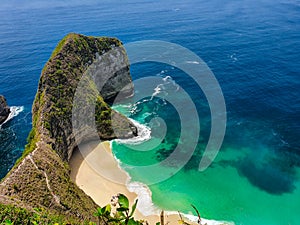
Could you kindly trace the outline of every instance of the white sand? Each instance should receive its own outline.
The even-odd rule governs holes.
[[[71,179],[88,195],[100,206],[102,207],[110,203],[111,198],[119,193],[126,195],[130,201],[130,205],[132,205],[137,197],[137,194],[128,190],[126,185],[129,181],[129,176],[119,166],[111,151],[109,142],[103,142],[99,144],[96,142],[92,142],[79,146],[80,150],[75,150],[70,161],[71,171]],[[146,216],[137,210],[134,215],[135,219],[146,220],[150,225],[154,225],[160,221],[159,211],[154,215]],[[164,223],[170,225],[179,224],[180,216],[176,213],[165,213]],[[202,219],[202,224],[215,225],[224,224],[216,221],[207,221]],[[144,203],[139,201],[138,205]],[[190,224],[197,224],[189,221]],[[154,210],[149,208],[149,211]]]

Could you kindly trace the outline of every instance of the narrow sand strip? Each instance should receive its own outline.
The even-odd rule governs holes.
[[[80,145],[80,150],[75,150],[70,161],[71,173],[71,179],[88,195],[100,206],[104,206],[110,203],[111,198],[119,193],[126,195],[130,201],[130,205],[132,205],[137,197],[137,194],[129,191],[125,185],[129,180],[127,173],[120,169],[118,163],[115,159],[111,151],[109,142],[103,142],[99,144],[97,141]],[[159,211],[157,215],[146,216],[137,210],[134,216],[135,219],[146,220],[150,225],[154,225],[160,221]],[[178,214],[171,214],[165,213],[165,224],[174,225],[179,224],[180,218]],[[203,219],[202,224],[214,225],[223,224],[216,221],[204,221]],[[189,221],[189,223],[196,224]]]

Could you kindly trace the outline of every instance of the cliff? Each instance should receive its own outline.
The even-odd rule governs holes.
[[[30,211],[38,208],[56,216],[62,216],[68,221],[72,221],[72,224],[81,223],[86,220],[94,220],[93,215],[97,206],[93,201],[70,180],[70,171],[68,163],[73,151],[81,141],[96,139],[107,140],[117,138],[129,138],[137,135],[137,128],[125,117],[111,109],[108,103],[112,102],[117,95],[121,93],[124,98],[133,93],[133,86],[129,71],[129,65],[125,51],[120,41],[114,38],[97,37],[89,37],[77,34],[69,34],[59,42],[42,71],[36,96],[33,105],[32,112],[33,126],[28,138],[28,143],[23,154],[14,167],[3,180],[0,186],[0,203],[5,205],[12,204]],[[81,93],[85,101],[94,101],[94,124],[96,128],[96,134],[89,135],[89,126],[82,127],[76,140],[72,123],[72,115],[74,118],[74,110],[73,103],[78,86],[82,80],[87,82],[85,93]],[[94,61],[98,63],[100,73],[94,80],[88,77],[84,78],[86,72],[91,72],[90,68]],[[88,110],[83,104],[75,113],[85,114]],[[99,86],[103,85],[99,93]],[[111,118],[115,118],[112,124]]]
[[[0,95],[0,125],[7,119],[10,113],[10,109],[7,105],[6,100],[4,97],[5,96]]]

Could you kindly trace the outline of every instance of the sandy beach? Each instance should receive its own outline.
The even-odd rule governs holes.
[[[119,193],[126,195],[130,202],[131,206],[139,196],[136,193],[129,191],[126,185],[129,181],[129,176],[119,166],[111,151],[109,142],[89,142],[79,146],[79,149],[74,150],[73,155],[70,161],[71,173],[71,179],[88,195],[100,206],[102,207],[110,203],[111,198]],[[140,212],[139,205],[142,205],[145,210],[145,203],[139,201],[137,209],[134,215],[135,219],[146,220],[150,225],[154,225],[160,221],[160,210],[151,205],[150,204],[146,211],[153,212],[154,215],[145,215]],[[164,222],[167,224],[171,225],[179,224],[180,216],[176,213],[166,212]],[[214,225],[223,224],[219,222],[202,220],[202,224]],[[197,224],[190,221],[185,220],[191,224]]]

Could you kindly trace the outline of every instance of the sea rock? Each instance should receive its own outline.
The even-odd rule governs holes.
[[[7,105],[6,100],[4,96],[0,95],[0,125],[7,119],[10,113],[10,109]]]
[[[48,144],[58,153],[63,160],[69,160],[75,147],[81,142],[95,139],[108,140],[119,138],[129,138],[137,135],[137,130],[130,120],[111,109],[108,103],[112,101],[117,95],[125,98],[133,94],[133,86],[129,70],[129,65],[126,53],[120,41],[115,38],[102,38],[89,37],[73,33],[68,35],[60,42],[43,70],[40,80],[38,90],[33,107],[33,116],[39,115],[36,120],[33,117],[33,122],[38,128],[40,133],[44,133],[49,140]],[[75,111],[73,107],[75,96],[77,99],[77,103],[82,105],[75,105]],[[76,141],[74,135],[74,128],[76,128]],[[114,115],[114,123],[117,126],[113,126],[112,119]],[[87,103],[92,101],[94,104],[88,105]],[[95,117],[95,122],[90,118]],[[96,126],[97,132],[93,132]]]
[[[72,33],[63,38],[56,47],[42,71],[37,92],[32,109],[32,127],[24,153],[13,168],[3,180],[0,185],[0,204],[13,204],[28,209],[32,209],[38,207],[52,214],[72,219],[73,224],[82,224],[86,220],[95,221],[93,215],[97,207],[93,200],[88,196],[71,181],[68,162],[73,152],[81,142],[93,140],[110,140],[116,138],[129,138],[137,135],[137,129],[131,121],[119,113],[111,109],[109,104],[118,96],[127,97],[133,94],[133,86],[129,70],[129,65],[125,49],[117,38],[99,37],[89,37]],[[78,104],[74,106],[74,101],[77,97]],[[82,91],[78,89],[82,86]]]

